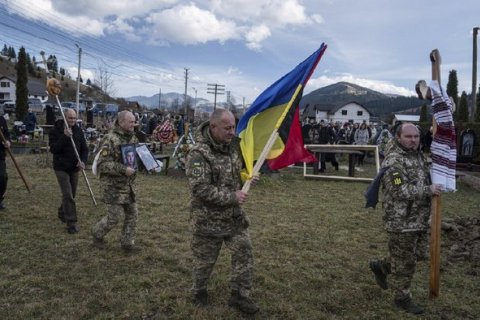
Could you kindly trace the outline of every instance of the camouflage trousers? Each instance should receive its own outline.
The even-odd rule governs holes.
[[[124,213],[124,222],[121,235],[121,245],[133,245],[135,237],[136,231],[136,227],[138,219],[138,211],[136,202],[132,203],[120,204],[106,204],[108,214],[103,218],[93,227],[92,232],[96,238],[101,239],[119,222]]]
[[[231,260],[232,270],[230,282],[230,286],[232,290],[239,290],[242,295],[247,296],[252,284],[253,268],[254,266],[252,248],[249,234],[247,228],[231,236],[219,237],[192,235],[191,246],[193,254],[193,286],[190,291],[194,293],[207,288],[207,283],[212,273],[213,269],[218,258],[223,242],[229,250],[231,255]]]
[[[396,300],[407,300],[411,299],[410,285],[414,275],[417,262],[428,259],[427,252],[429,244],[428,236],[427,232],[422,231],[420,232],[413,232],[397,233],[389,232],[389,244],[388,242],[389,255],[380,261],[380,266],[384,274],[391,274],[391,279],[388,280],[389,285],[393,292]]]

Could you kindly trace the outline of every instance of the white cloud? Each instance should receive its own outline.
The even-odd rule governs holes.
[[[355,84],[373,90],[386,94],[395,94],[405,96],[416,96],[415,92],[404,87],[395,86],[391,83],[386,81],[372,80],[357,78],[350,74],[344,74],[344,75],[333,77],[329,77],[324,75],[317,78],[311,78],[308,83],[306,89],[306,93],[310,92],[319,88],[320,88],[343,81]]]
[[[222,19],[217,19],[217,17],[208,11],[200,9],[193,4],[189,5],[182,5],[169,9],[160,12],[152,13],[146,18],[147,22],[153,25],[152,29],[157,32],[151,35],[151,40],[162,42],[168,41],[186,44],[192,44],[205,43],[209,41],[216,41],[223,43],[228,40],[239,38],[237,26],[233,21]]]
[[[255,51],[259,51],[262,47],[261,42],[267,38],[272,35],[271,34],[270,29],[265,25],[261,25],[253,27],[248,31],[246,32],[245,37],[247,41],[247,42],[246,46],[250,49]]]

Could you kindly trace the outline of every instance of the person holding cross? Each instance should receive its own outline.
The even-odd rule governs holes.
[[[432,184],[430,174],[431,165],[419,148],[420,135],[416,126],[410,123],[400,124],[397,129],[395,139],[389,149],[382,166],[386,170],[381,180],[384,195],[383,204],[383,218],[384,226],[389,238],[388,246],[389,254],[386,258],[379,260],[371,260],[369,264],[371,270],[374,274],[378,285],[385,290],[390,287],[394,293],[394,304],[410,313],[420,314],[425,311],[413,302],[410,287],[417,261],[427,260],[428,232],[430,225],[430,207],[432,195],[439,195],[441,191],[441,186],[437,184]],[[387,283],[387,275],[391,275],[391,281]]]

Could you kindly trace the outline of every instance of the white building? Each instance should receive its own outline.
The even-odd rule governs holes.
[[[302,116],[303,122],[308,122],[313,119],[317,124],[322,120],[335,123],[339,122],[342,123],[348,122],[353,123],[365,123],[369,124],[372,113],[365,107],[359,103],[352,101],[352,102],[337,104],[316,104],[314,105],[308,104],[303,111]]]
[[[0,100],[9,100],[16,101],[16,78],[12,77],[0,76]],[[48,96],[45,84],[35,81],[29,80],[27,84],[28,94],[28,98],[37,98],[44,102],[48,101]]]
[[[416,115],[398,114],[394,114],[394,118],[392,122],[392,126],[393,125],[398,121],[411,123],[420,121],[420,115]]]

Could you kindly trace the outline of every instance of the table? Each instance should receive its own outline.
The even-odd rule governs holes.
[[[315,153],[316,157],[320,153],[338,153],[349,154],[349,172],[348,177],[341,176],[321,175],[318,174],[318,160],[314,165],[314,174],[307,174],[306,169],[306,163],[304,163],[304,177],[325,179],[336,180],[357,181],[364,182],[371,182],[375,178],[364,178],[354,177],[354,172],[357,155],[361,154],[363,150],[364,151],[373,150],[375,155],[376,167],[376,172],[378,173],[380,169],[380,161],[379,157],[378,148],[376,145],[326,145],[315,144],[311,145],[304,145],[305,149]]]
[[[165,175],[166,176],[168,171],[170,156],[168,155],[158,154],[154,154],[153,156],[155,160],[159,160],[163,162],[165,161],[164,165]]]

